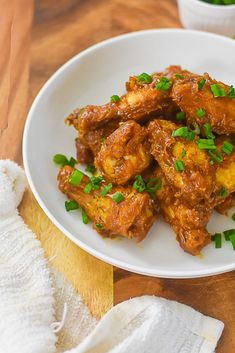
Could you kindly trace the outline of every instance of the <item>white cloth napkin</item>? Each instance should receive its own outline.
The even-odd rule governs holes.
[[[56,337],[55,333],[60,326],[69,322],[72,331],[72,321],[69,316],[73,315],[79,323],[76,327],[78,331],[77,336],[82,337],[82,329],[88,336],[76,347],[66,353],[123,353],[213,353],[224,327],[221,321],[205,316],[189,307],[179,303],[152,296],[145,296],[129,300],[114,307],[105,315],[97,325],[78,295],[75,301],[69,300],[70,306],[66,317],[63,318],[62,323],[55,323],[55,298],[59,299],[57,293],[62,290],[61,281],[52,283],[52,278],[40,244],[33,233],[26,226],[17,211],[17,207],[23,195],[26,185],[25,175],[22,169],[11,161],[0,161],[0,353],[56,353]],[[88,331],[95,326],[91,333]]]

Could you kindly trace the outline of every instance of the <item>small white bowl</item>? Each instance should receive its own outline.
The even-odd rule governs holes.
[[[212,32],[233,37],[235,34],[235,5],[215,5],[204,2],[200,0],[177,0],[178,2],[179,11],[180,19],[184,27],[190,29],[194,29]]]

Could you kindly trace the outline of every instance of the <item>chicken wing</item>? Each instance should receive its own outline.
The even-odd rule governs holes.
[[[221,214],[227,215],[228,210],[235,206],[235,193],[233,193],[228,196],[220,203],[215,207],[216,211]]]
[[[93,222],[93,226],[99,234],[105,237],[110,237],[121,236],[129,238],[135,238],[137,242],[138,242],[144,239],[156,218],[154,206],[153,202],[147,193],[139,193],[131,187],[113,187],[109,194],[106,196],[102,196],[99,190],[93,190],[89,193],[85,193],[84,190],[85,186],[89,183],[89,178],[84,175],[79,186],[75,186],[70,183],[70,178],[75,169],[69,166],[64,166],[60,171],[58,177],[59,185],[59,189],[71,199],[76,201],[87,213],[89,217]],[[124,199],[122,202],[118,203],[113,200],[112,196],[117,193],[118,191],[123,195]],[[102,184],[102,188],[106,185]]]
[[[172,227],[176,233],[176,237],[181,247],[187,252],[193,255],[199,255],[203,247],[210,243],[211,237],[206,228],[212,209],[203,203],[200,203],[192,207],[185,203],[181,199],[174,197],[174,191],[168,183],[161,169],[157,167],[154,173],[154,176],[160,178],[162,182],[160,189],[156,191],[156,195],[159,202],[161,210],[165,219]]]
[[[196,122],[199,126],[203,126],[206,122],[211,124],[213,131],[219,134],[228,134],[235,133],[235,98],[234,93],[229,95],[229,87],[223,83],[213,79],[206,73],[202,76],[194,74],[188,76],[186,75],[184,79],[175,81],[171,93],[172,98],[185,113],[188,124],[191,125]],[[199,108],[202,113],[198,113]]]
[[[68,116],[66,120],[68,124],[73,125],[79,132],[82,142],[87,132],[95,129],[105,124],[112,122],[117,122],[130,120],[141,121],[147,116],[151,117],[151,113],[161,113],[165,111],[176,112],[180,109],[177,106],[170,97],[170,93],[172,82],[170,82],[168,89],[156,89],[156,85],[162,77],[158,74],[152,77],[152,82],[148,84],[139,84],[137,89],[137,84],[130,85],[128,92],[115,102],[110,102],[104,105],[100,106],[89,105],[84,108],[75,110],[73,113]],[[177,67],[177,69],[169,69],[166,74],[170,78],[181,67]]]
[[[176,197],[180,197],[192,205],[199,203],[200,201],[208,199],[211,195],[214,189],[215,181],[215,167],[210,164],[210,158],[205,151],[199,149],[195,141],[190,141],[181,137],[173,137],[172,134],[179,126],[172,122],[164,120],[155,120],[150,123],[148,128],[151,147],[151,152],[161,167],[170,185],[172,185],[176,191]],[[177,170],[177,164],[179,160],[181,167],[181,170]]]
[[[152,159],[150,152],[150,145],[147,139],[147,134],[146,129],[138,124],[134,121],[127,121],[129,122],[122,123],[119,128],[110,135],[102,146],[100,151],[95,159],[95,164],[107,181],[120,185],[124,184],[129,180],[135,177],[135,175],[139,174],[148,167]]]

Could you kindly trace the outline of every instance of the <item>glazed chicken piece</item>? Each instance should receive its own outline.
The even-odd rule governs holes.
[[[207,122],[211,124],[213,131],[219,134],[227,134],[235,133],[235,98],[230,98],[228,95],[229,91],[229,87],[223,83],[213,79],[206,73],[202,76],[194,74],[196,75],[185,76],[185,78],[181,80],[177,80],[174,84],[171,93],[173,99],[186,114],[187,123],[191,126],[196,122],[200,127]],[[205,113],[197,113],[198,109],[203,109]],[[218,97],[218,92],[222,90],[222,97]],[[211,92],[213,88],[216,96]],[[201,84],[205,82],[203,87]],[[213,86],[211,85],[220,85],[218,86]]]
[[[211,237],[206,228],[212,209],[203,203],[200,203],[192,207],[185,203],[180,199],[174,197],[174,191],[168,183],[161,169],[157,167],[154,173],[155,177],[160,178],[162,182],[161,187],[156,193],[157,198],[160,204],[161,210],[165,219],[173,228],[176,234],[177,241],[184,250],[192,255],[199,255],[203,247],[211,242]]]
[[[76,201],[82,208],[84,208],[89,217],[93,222],[93,226],[99,234],[105,237],[112,237],[121,236],[129,238],[135,238],[137,242],[138,242],[144,239],[156,218],[153,201],[152,201],[147,193],[139,193],[131,187],[113,187],[107,196],[101,196],[100,192],[106,184],[102,183],[101,190],[93,190],[89,193],[85,193],[84,190],[85,186],[89,183],[89,178],[85,174],[81,181],[80,185],[76,186],[72,185],[69,180],[75,169],[69,166],[64,166],[60,171],[58,177],[59,185],[59,189],[71,199]],[[117,204],[111,197],[119,191],[124,196],[124,200]]]
[[[134,178],[138,174],[139,174],[148,167],[152,159],[150,152],[150,145],[147,139],[147,134],[146,129],[138,124],[134,121],[127,121],[129,122],[122,123],[119,128],[110,135],[102,146],[100,151],[95,159],[95,166],[99,169],[106,180],[118,185],[124,184],[129,180]]]
[[[214,190],[215,182],[215,167],[210,164],[210,158],[205,151],[199,149],[195,141],[190,141],[182,137],[173,137],[172,132],[181,127],[172,122],[164,120],[155,120],[150,123],[148,128],[152,154],[159,164],[165,175],[169,184],[176,190],[175,196],[183,199],[193,206],[199,203],[200,201],[209,199],[209,198]],[[177,169],[177,164],[181,167]]]
[[[220,209],[219,204],[224,202],[226,198],[230,195],[235,192],[235,146],[229,155],[223,152],[223,148],[224,144],[229,143],[232,147],[234,143],[230,136],[219,136],[216,140],[217,151],[223,159],[220,163],[216,163],[216,183],[214,192],[211,197],[209,201],[210,205],[213,207],[217,206],[217,209]],[[221,204],[221,209],[223,207]],[[232,197],[231,200],[232,203]]]
[[[215,207],[216,211],[221,214],[227,215],[227,213],[231,208],[235,206],[235,193],[232,193],[227,197],[220,203]]]
[[[156,89],[156,85],[162,77],[157,73],[153,78],[151,83],[147,84],[136,85],[130,86],[128,92],[121,97],[117,102],[110,102],[104,105],[100,106],[89,105],[84,108],[75,110],[73,113],[68,116],[66,120],[68,124],[73,125],[78,130],[82,142],[85,143],[85,135],[90,131],[102,126],[103,125],[111,122],[116,123],[121,121],[134,120],[137,122],[152,116],[151,114],[161,113],[165,111],[171,112],[171,114],[180,110],[170,97],[172,82],[167,89]],[[174,76],[175,72],[180,70],[180,66],[175,69],[168,69],[166,72],[167,78]]]
[[[82,164],[86,164],[94,162],[93,161],[93,155],[91,149],[82,143],[79,137],[77,138],[76,138],[75,142],[77,154],[77,161]]]

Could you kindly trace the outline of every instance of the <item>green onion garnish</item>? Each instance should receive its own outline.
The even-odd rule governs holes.
[[[166,77],[161,77],[159,81],[156,85],[156,89],[158,90],[165,91],[169,90],[172,85],[172,81]]]
[[[223,159],[223,158],[220,152],[217,151],[217,150],[213,152],[209,150],[208,149],[208,153],[211,157],[213,162],[220,163],[222,163]]]
[[[175,74],[175,77],[180,79],[184,79],[185,77],[183,75],[179,74]]]
[[[88,183],[84,189],[85,194],[86,193],[90,193],[92,189],[93,190],[98,190],[100,187],[101,182],[103,181],[103,177],[101,176],[96,176],[98,177],[92,176],[90,178],[90,182]]]
[[[204,117],[206,113],[204,109],[203,108],[199,108],[198,110],[197,108],[196,115],[201,118],[202,117]]]
[[[118,192],[114,194],[112,198],[117,204],[118,204],[124,200],[125,199],[123,195],[119,192]]]
[[[80,171],[76,169],[76,170],[73,171],[69,179],[69,183],[76,186],[80,185],[81,182],[84,176],[84,174]]]
[[[202,78],[199,82],[198,85],[198,89],[201,90],[202,90],[206,82],[206,79]]]
[[[221,188],[219,192],[219,195],[224,198],[228,196],[228,192],[226,188],[224,186],[222,187]]]
[[[215,137],[215,136],[212,132],[212,128],[210,124],[208,123],[206,123],[203,125],[205,134],[208,139],[214,139]]]
[[[230,236],[233,235],[235,235],[235,229],[230,229],[223,232],[226,242],[227,241],[231,240],[230,239]]]
[[[234,222],[235,220],[235,213],[233,213],[232,217],[231,217]]]
[[[228,92],[228,97],[231,98],[235,98],[235,87],[234,89],[233,85],[231,85]]]
[[[119,101],[120,99],[121,98],[117,95],[113,95],[110,97],[110,101],[113,103],[115,103]]]
[[[215,233],[213,237],[212,238],[215,242],[215,248],[221,248],[222,246],[222,240],[221,233]]]
[[[200,149],[215,150],[216,150],[216,145],[215,147],[214,140],[212,139],[200,139],[196,142],[199,148]]]
[[[144,181],[141,175],[136,175],[135,178],[135,180],[133,184],[133,188],[137,190],[139,192],[143,192],[146,188],[145,182]]]
[[[70,165],[71,167],[75,167],[74,166],[77,162],[72,156],[69,161],[68,158],[64,155],[60,154],[56,154],[53,158],[54,163],[58,165],[64,166],[66,165]]]
[[[138,81],[142,81],[141,82],[150,84],[152,81],[152,77],[148,74],[144,72],[138,76],[137,79]]]
[[[230,142],[226,141],[225,142],[224,140],[223,145],[221,149],[221,151],[228,155],[230,155],[233,151],[234,147]]]
[[[195,137],[195,133],[189,130],[188,127],[184,126],[186,127],[181,127],[173,131],[172,134],[173,137],[182,137],[190,141],[192,141]]]
[[[82,211],[82,220],[84,224],[88,224],[89,223],[89,219],[87,214],[85,210],[83,208]]]
[[[192,131],[194,134],[199,135],[200,133],[200,129],[199,125],[195,122],[193,122],[194,129]]]
[[[182,112],[178,112],[176,115],[176,118],[178,121],[186,119],[185,118],[185,112],[181,111]]]
[[[149,193],[150,197],[154,199],[155,197],[155,195],[156,191],[160,189],[162,185],[162,180],[158,177],[153,178],[149,179],[149,180],[146,187],[146,191]]]
[[[181,172],[185,169],[185,167],[183,161],[179,160],[176,160],[174,164],[175,164],[175,167],[176,171]]]
[[[88,183],[85,187],[83,191],[88,194],[92,191],[93,188],[91,183]]]
[[[70,201],[65,201],[65,208],[67,212],[78,209],[79,208],[79,204],[74,200],[68,200]]]
[[[216,97],[222,97],[226,96],[226,93],[224,89],[218,84],[212,84],[210,87],[212,92],[215,98]]]
[[[181,155],[183,159],[186,155],[187,154],[185,150],[184,151],[183,149]]]
[[[102,228],[103,227],[102,224],[98,223],[96,225],[97,228]]]
[[[96,171],[96,169],[94,165],[92,164],[87,164],[85,171],[86,169],[86,171],[92,173],[90,174],[94,174]]]
[[[110,183],[107,185],[102,189],[100,194],[102,195],[100,196],[106,196],[112,188],[113,187],[112,183]]]
[[[229,236],[229,238],[232,244],[233,248],[234,251],[235,249],[235,234],[233,234]]]

